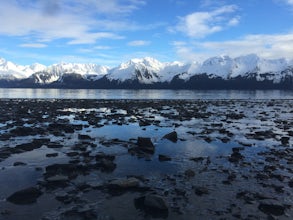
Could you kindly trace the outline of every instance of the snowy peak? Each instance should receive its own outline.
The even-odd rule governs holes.
[[[219,56],[210,58],[202,62],[195,61],[190,63],[174,62],[161,62],[151,57],[139,58],[135,58],[123,63],[116,67],[112,68],[95,64],[61,63],[45,66],[41,64],[35,63],[31,65],[24,66],[18,65],[0,58],[0,79],[11,80],[28,79],[26,78],[34,79],[34,83],[47,84],[57,81],[62,81],[64,74],[79,74],[81,79],[93,81],[98,80],[104,76],[110,81],[116,81],[122,83],[125,81],[136,81],[142,84],[151,84],[163,82],[171,82],[175,77],[187,81],[192,77],[198,75],[205,74],[210,78],[214,78],[219,77],[226,80],[233,78],[242,77],[254,77],[259,81],[270,80],[278,83],[287,76],[292,76],[293,61],[290,62],[285,59],[267,59],[261,58],[255,54],[246,55],[234,58],[227,56]]]
[[[164,66],[164,64],[155,59],[148,57],[140,59],[138,58],[132,59],[126,62],[121,64],[117,67],[110,70],[108,75],[107,78],[111,80],[118,80],[122,82],[126,80],[137,80],[141,83],[150,84],[150,83],[159,82],[160,78],[158,74]]]

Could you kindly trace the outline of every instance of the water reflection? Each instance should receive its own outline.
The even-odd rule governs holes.
[[[16,98],[39,99],[293,99],[293,91],[273,90],[119,90],[87,89],[14,89],[0,88],[0,98]]]

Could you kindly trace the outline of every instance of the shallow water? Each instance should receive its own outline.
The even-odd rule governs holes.
[[[236,196],[243,191],[260,192],[271,195],[278,201],[293,206],[292,192],[288,184],[292,177],[292,170],[290,162],[290,156],[293,144],[292,131],[292,119],[293,100],[240,100],[170,101],[91,100],[6,100],[1,100],[0,131],[0,151],[6,147],[16,148],[19,144],[28,143],[35,139],[49,138],[49,142],[36,149],[19,153],[14,153],[0,160],[0,212],[10,212],[0,216],[9,219],[39,219],[43,217],[57,220],[66,208],[92,204],[101,219],[142,219],[155,217],[135,207],[134,199],[146,193],[155,193],[164,196],[169,206],[168,219],[182,219],[207,218],[214,219],[221,218],[231,218],[232,214],[239,214],[244,218],[249,218],[248,213],[252,213],[255,218],[267,218],[266,214],[259,211],[257,207],[259,201],[255,200],[256,205],[250,206]],[[103,172],[98,169],[92,169],[88,174],[80,174],[70,181],[69,186],[52,190],[42,186],[47,166],[60,163],[65,164],[75,160],[80,164],[89,166],[95,163],[95,156],[102,153],[115,156],[114,162],[118,166],[110,172]],[[119,195],[112,195],[105,190],[90,188],[84,191],[77,187],[85,183],[99,185],[106,187],[108,182],[116,178],[124,178],[128,176],[137,176],[145,178],[144,184],[151,188],[148,192],[127,191]],[[41,187],[43,194],[34,205],[14,205],[4,200],[14,192],[35,185]],[[131,154],[129,150],[136,146],[138,137],[149,137],[155,146],[155,152],[150,154]],[[64,204],[55,200],[55,193],[66,192],[73,189],[76,191],[76,201],[69,204]],[[29,127],[35,130],[35,134],[14,136],[12,130],[18,128]],[[73,132],[64,132],[61,126],[52,131],[49,126],[55,123],[65,125],[79,125]],[[240,149],[244,158],[235,163],[228,161],[235,147]],[[269,173],[271,177],[267,179],[257,179],[256,176],[264,173],[271,166],[275,167],[276,171]],[[178,135],[178,141],[174,142],[162,138],[167,134],[175,130]],[[199,196],[194,193],[197,186],[208,188],[208,194]],[[159,161],[160,154],[170,157],[171,161]],[[196,176],[187,178],[185,171],[192,170]],[[271,149],[287,152],[286,154],[269,153]],[[281,137],[289,137],[287,145],[282,145]],[[79,154],[71,157],[65,154],[73,151]],[[24,166],[14,166],[14,162],[24,162]],[[287,216],[292,216],[292,208],[286,210]],[[56,148],[49,147],[49,143],[60,145]],[[80,135],[87,135],[91,138],[80,139]],[[279,186],[284,192],[277,191]],[[57,152],[55,156],[46,156]],[[268,156],[261,155],[264,151]],[[14,111],[7,111],[10,107]]]
[[[16,98],[35,99],[35,98],[42,99],[293,99],[293,91],[287,90],[286,91],[282,90],[123,90],[119,89],[115,90],[91,89],[20,89],[0,88],[0,98]]]

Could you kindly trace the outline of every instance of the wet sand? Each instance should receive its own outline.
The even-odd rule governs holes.
[[[98,100],[65,100],[1,99],[0,107],[0,219],[150,219],[154,218],[161,219],[293,219],[293,100]]]

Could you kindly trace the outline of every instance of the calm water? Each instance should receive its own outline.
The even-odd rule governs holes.
[[[45,98],[54,99],[293,99],[293,91],[271,90],[258,90],[254,91],[242,90],[176,90],[111,90],[89,89],[6,89],[0,88],[0,98],[25,98],[32,99],[36,98],[47,99]]]

